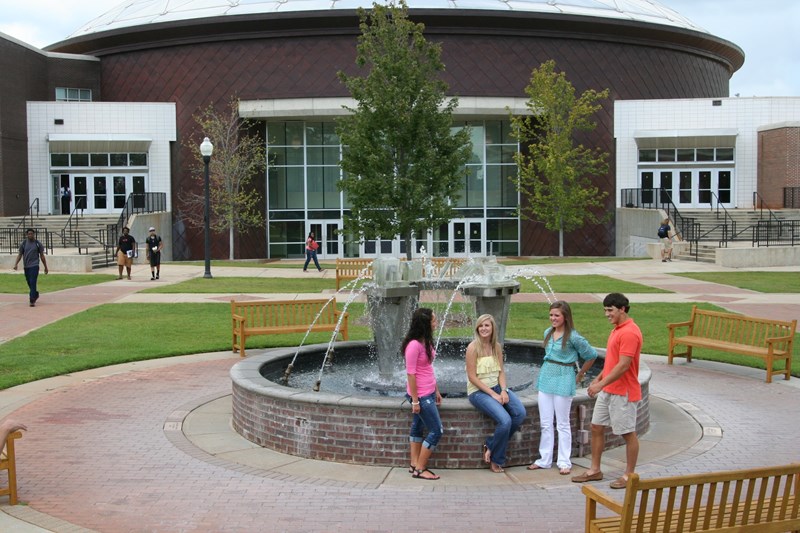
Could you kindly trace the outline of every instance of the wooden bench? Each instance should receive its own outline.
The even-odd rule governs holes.
[[[635,532],[640,533],[669,533],[685,531],[754,533],[794,531],[800,530],[800,502],[797,494],[800,489],[800,463],[792,465],[649,479],[643,480],[636,473],[629,475],[623,502],[619,501],[591,485],[582,486],[582,491],[586,497],[585,518],[585,533]],[[614,516],[598,517],[596,513],[598,503],[612,511]]]
[[[0,496],[9,496],[9,504],[14,505],[18,504],[17,495],[16,469],[14,440],[22,437],[22,431],[17,431],[8,435],[4,447],[0,453],[0,471],[5,470],[7,473],[8,486],[0,488]]]
[[[684,357],[691,363],[692,347],[706,348],[762,358],[766,364],[766,382],[771,383],[773,375],[784,375],[786,380],[790,379],[793,344],[797,320],[792,322],[751,317],[729,313],[702,310],[693,306],[690,321],[668,324],[669,338],[668,363],[672,364],[674,357]],[[784,370],[773,370],[774,361],[785,361]],[[686,336],[676,337],[676,330],[683,327],[689,328]],[[674,353],[677,345],[687,346],[685,353]]]
[[[365,258],[336,258],[336,287],[337,291],[340,289],[342,281],[347,281],[360,278],[365,279],[372,279],[372,266],[373,259]],[[428,259],[433,267],[435,277],[441,277],[450,278],[454,276],[458,270],[467,260],[463,258],[445,258],[437,257]],[[401,261],[407,261],[404,257]]]
[[[335,332],[341,316],[341,324],[338,330],[344,340],[348,340],[348,314],[336,310],[336,300],[317,299],[312,300],[270,301],[266,300],[254,301],[231,301],[233,340],[233,352],[239,352],[241,356],[245,356],[246,339],[251,336],[311,331],[320,332]]]
[[[336,289],[339,290],[342,282],[357,279],[360,277],[364,279],[372,279],[372,272],[371,265],[374,259],[364,258],[336,258]]]

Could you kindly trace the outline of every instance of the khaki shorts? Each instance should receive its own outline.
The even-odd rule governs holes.
[[[636,431],[636,423],[638,402],[629,402],[627,395],[623,396],[609,393],[602,391],[597,396],[595,404],[591,423],[595,425],[606,426],[610,426],[614,435],[624,435]]]
[[[130,267],[133,263],[133,258],[127,256],[126,252],[119,251],[117,254],[117,265]]]
[[[672,239],[668,237],[663,237],[665,238],[661,238],[661,242],[665,250],[670,250],[673,248],[673,244]]]

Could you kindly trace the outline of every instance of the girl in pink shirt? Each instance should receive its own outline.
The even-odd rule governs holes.
[[[442,398],[437,385],[433,365],[435,354],[433,342],[433,332],[436,327],[436,318],[431,308],[418,308],[412,316],[409,330],[402,344],[402,348],[405,358],[407,377],[407,399],[411,402],[412,422],[410,432],[410,464],[409,471],[415,479],[436,480],[440,477],[427,468],[427,463],[443,432],[443,429],[437,406],[441,404]],[[429,432],[423,439],[423,427]]]

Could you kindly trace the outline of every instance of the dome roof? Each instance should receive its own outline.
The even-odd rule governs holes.
[[[159,23],[231,16],[312,11],[354,10],[360,7],[370,7],[373,2],[365,0],[129,0],[86,24],[70,35],[69,39],[107,31]],[[587,16],[664,25],[707,33],[680,14],[651,0],[407,0],[408,8],[414,10],[428,9],[445,10],[491,10],[509,12],[523,12],[559,15]]]

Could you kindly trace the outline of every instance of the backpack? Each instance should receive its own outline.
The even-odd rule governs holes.
[[[661,225],[658,230],[657,234],[659,238],[664,238],[668,237],[668,230],[669,226],[665,225]]]

